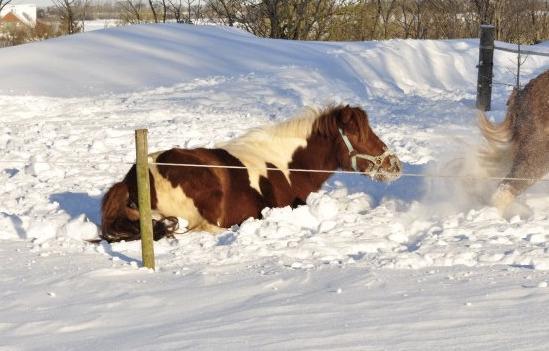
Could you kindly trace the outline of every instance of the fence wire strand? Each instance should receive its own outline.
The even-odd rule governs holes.
[[[256,167],[236,166],[222,165],[200,164],[149,162],[149,165],[154,165],[180,167],[209,168],[224,169],[259,170],[285,172],[320,173],[340,174],[371,175],[380,175],[391,176],[391,173],[383,172],[378,172],[374,174],[370,174],[366,172],[339,170],[326,170],[312,169],[290,168],[282,169],[274,167]],[[538,179],[534,178],[510,177],[483,176],[473,175],[440,174],[426,173],[417,173],[403,172],[398,176],[403,177],[454,179],[482,180],[491,181],[499,181],[506,180],[536,182],[549,182],[549,178],[542,178]],[[29,164],[43,164],[61,166],[87,166],[93,163],[76,162],[56,162],[36,161]],[[92,162],[97,165],[110,165],[117,164],[134,165],[134,162],[124,161],[118,162]],[[30,162],[17,160],[0,160],[0,164],[23,164],[28,165]]]

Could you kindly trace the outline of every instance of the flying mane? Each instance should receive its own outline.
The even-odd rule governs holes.
[[[258,177],[267,175],[267,162],[281,170],[289,181],[288,165],[291,161],[293,153],[299,148],[307,146],[307,140],[311,135],[316,133],[326,136],[334,135],[337,131],[336,112],[344,108],[343,106],[330,106],[324,109],[307,108],[296,116],[280,123],[253,129],[234,139],[221,143],[215,146],[226,150],[240,160],[248,169],[250,173],[250,181],[253,188],[260,190]]]

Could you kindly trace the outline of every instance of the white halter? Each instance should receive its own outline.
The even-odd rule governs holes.
[[[365,172],[372,176],[384,172],[380,172],[380,168],[387,157],[393,157],[390,160],[391,166],[395,166],[396,160],[396,155],[388,149],[387,149],[381,154],[377,156],[372,156],[370,155],[357,153],[353,154],[356,151],[353,147],[348,137],[344,133],[341,128],[338,128],[340,134],[348,150],[351,161],[352,169],[355,171],[359,171],[357,167],[357,158],[365,159],[371,162],[371,164]]]

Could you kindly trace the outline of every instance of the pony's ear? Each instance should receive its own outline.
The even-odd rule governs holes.
[[[348,124],[352,119],[353,117],[353,112],[352,108],[348,105],[341,109],[339,118],[341,123],[344,125]]]

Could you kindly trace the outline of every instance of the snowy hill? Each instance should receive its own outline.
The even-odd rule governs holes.
[[[3,73],[0,85],[0,93],[16,95],[83,96],[133,92],[168,86],[196,79],[256,74],[272,77],[279,82],[298,80],[313,80],[321,86],[329,85],[364,96],[405,93],[419,95],[455,92],[474,91],[478,51],[477,40],[431,41],[412,41],[394,40],[383,42],[328,43],[287,41],[256,38],[245,32],[229,28],[165,24],[122,27],[84,33],[31,44],[3,49],[0,60]],[[513,76],[507,70],[512,63],[507,61],[512,56],[504,54],[496,56],[496,72],[505,72],[505,79]],[[525,68],[527,74],[544,62],[542,58],[531,58]],[[309,92],[314,86],[303,87]]]
[[[119,350],[226,349],[392,349],[421,350],[450,349],[542,349],[547,342],[549,250],[549,183],[539,183],[520,198],[533,210],[529,218],[515,216],[508,222],[476,198],[490,193],[497,184],[483,179],[465,186],[456,179],[404,177],[389,185],[352,175],[332,177],[321,192],[311,195],[305,207],[266,210],[264,220],[251,220],[218,236],[205,233],[189,233],[155,243],[158,273],[139,269],[140,246],[139,242],[93,245],[82,240],[97,236],[100,198],[112,183],[122,178],[134,159],[133,130],[148,127],[150,149],[207,146],[234,137],[249,128],[288,119],[306,105],[345,103],[362,105],[369,113],[374,130],[404,162],[406,174],[454,174],[460,161],[472,153],[477,142],[474,105],[478,43],[477,39],[442,41],[395,40],[376,42],[307,42],[261,39],[234,29],[210,26],[142,25],[96,31],[0,50],[0,106],[1,112],[0,147],[0,261],[10,263],[0,271],[3,306],[0,321],[0,334],[8,349],[104,349],[116,344]],[[501,119],[513,79],[514,55],[496,52],[493,118]],[[549,67],[547,58],[529,57],[523,69],[523,84]],[[138,316],[152,316],[148,322],[137,327]],[[534,47],[547,52],[549,42]]]

